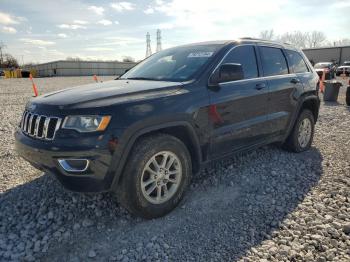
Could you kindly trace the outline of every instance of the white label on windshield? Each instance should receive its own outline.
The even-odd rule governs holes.
[[[194,53],[190,53],[188,56],[188,58],[197,58],[210,57],[212,56],[214,52],[192,52]]]

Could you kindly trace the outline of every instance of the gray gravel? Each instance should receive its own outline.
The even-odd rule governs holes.
[[[273,261],[350,261],[350,108],[345,106],[343,89],[338,103],[322,103],[320,120],[317,125],[314,145],[310,151],[299,154],[287,153],[276,146],[269,146],[213,164],[193,179],[190,189],[181,205],[166,217],[149,221],[131,217],[125,210],[118,206],[109,194],[80,194],[67,191],[50,175],[39,172],[17,156],[13,148],[13,130],[19,119],[25,102],[31,94],[29,81],[24,79],[0,80],[0,102],[2,106],[0,130],[1,147],[0,152],[0,261],[36,261],[95,261]],[[40,90],[54,90],[73,85],[92,82],[91,78],[72,78],[35,79]]]

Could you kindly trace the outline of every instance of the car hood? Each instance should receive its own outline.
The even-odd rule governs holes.
[[[42,95],[31,100],[31,104],[59,106],[62,108],[96,107],[107,106],[123,102],[128,102],[138,100],[143,100],[149,98],[153,98],[172,95],[181,88],[184,84],[177,82],[154,81],[138,80],[114,80],[110,81],[85,85],[61,90]]]
[[[336,69],[350,68],[350,65],[346,65],[348,66],[340,66]]]

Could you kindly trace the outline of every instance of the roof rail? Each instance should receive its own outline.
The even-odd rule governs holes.
[[[255,40],[266,41],[271,41],[269,40],[259,38],[247,37],[240,37],[239,39]]]

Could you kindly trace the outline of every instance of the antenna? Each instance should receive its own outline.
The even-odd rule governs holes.
[[[158,52],[162,50],[161,37],[161,31],[159,28],[157,31],[157,45],[156,52]]]
[[[152,55],[151,47],[151,43],[150,36],[149,32],[147,32],[146,37],[146,58]]]

